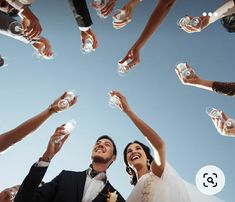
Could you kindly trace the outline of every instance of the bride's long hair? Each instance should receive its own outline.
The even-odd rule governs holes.
[[[140,142],[135,140],[135,141],[128,143],[124,150],[123,154],[124,156],[124,160],[126,167],[126,172],[129,174],[130,178],[130,182],[132,185],[136,185],[137,181],[138,181],[137,176],[137,175],[134,169],[129,166],[126,156],[127,152],[127,149],[130,145],[135,143],[140,145],[143,149],[147,157],[148,161],[148,163],[146,162],[148,170],[150,170],[150,166],[153,160],[153,158],[151,154],[151,151],[149,147]]]

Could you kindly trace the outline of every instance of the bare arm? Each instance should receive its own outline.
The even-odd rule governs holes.
[[[159,0],[156,7],[153,12],[146,25],[143,31],[140,36],[135,43],[131,48],[126,55],[119,63],[123,63],[126,61],[131,60],[131,62],[128,62],[127,68],[131,68],[140,62],[139,53],[140,49],[143,47],[146,42],[155,31],[160,25],[168,13],[172,6],[176,0]]]
[[[54,113],[48,109],[47,109],[42,112],[31,118],[18,126],[12,130],[9,131],[1,135],[0,136],[0,153],[2,152],[14,144],[18,142],[25,137],[34,131],[44,122]]]
[[[155,159],[155,160],[152,164],[152,170],[154,174],[160,177],[162,174],[164,170],[165,166],[165,157],[166,153],[165,144],[161,137],[147,124],[142,120],[132,111],[127,102],[125,97],[120,93],[116,91],[113,91],[112,94],[114,94],[118,96],[120,100],[123,110],[132,121],[145,137],[146,137],[153,147],[158,153],[160,158],[160,162],[155,162],[159,160],[157,159]]]
[[[159,1],[153,12],[146,25],[143,31],[140,36],[136,42],[134,46],[139,48],[139,49],[143,47],[143,46],[150,37],[160,25],[168,13],[172,6],[176,0],[159,0]]]
[[[190,85],[196,87],[204,89],[211,91],[212,91],[212,88],[214,81],[201,79],[196,73],[193,69],[193,75],[189,77],[185,77],[184,78],[183,73],[180,69],[176,68],[175,70],[177,75],[178,75],[179,79],[182,83],[182,84],[186,85]],[[186,64],[188,69],[190,69],[192,68],[188,65],[190,64]]]
[[[225,95],[230,96],[235,96],[235,82],[221,82],[209,80],[205,80],[200,78],[195,72],[195,71],[191,69],[191,67],[187,64],[186,64],[188,69],[190,69],[194,72],[193,73],[191,76],[187,77],[184,76],[182,71],[181,69],[177,67],[175,70],[178,76],[180,81],[185,85],[189,85],[200,88],[215,92],[216,93]]]
[[[63,95],[58,98],[51,104],[49,108],[40,113],[26,121],[14,129],[7,132],[1,135],[0,136],[0,154],[5,150],[14,144],[18,142],[28,135],[34,131],[54,113],[64,110],[65,109],[59,109],[57,104],[67,96],[67,92],[66,91]],[[69,103],[69,107],[73,106],[76,102],[77,101],[77,97],[75,96]]]

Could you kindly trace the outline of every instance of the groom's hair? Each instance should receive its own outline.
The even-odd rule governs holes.
[[[112,138],[107,135],[103,135],[99,137],[96,141],[97,142],[102,139],[106,139],[110,140],[113,146],[113,153],[116,157],[117,155],[117,150],[116,145],[113,140]]]

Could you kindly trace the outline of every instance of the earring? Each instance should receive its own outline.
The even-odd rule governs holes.
[[[147,166],[150,167],[151,166],[150,161],[151,160],[147,159]]]

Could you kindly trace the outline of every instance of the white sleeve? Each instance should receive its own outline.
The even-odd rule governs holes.
[[[86,32],[87,31],[92,27],[90,26],[88,27],[79,27],[79,30],[82,31]]]
[[[23,4],[17,0],[6,0],[6,2],[8,2],[11,6],[20,11],[24,5],[25,4]]]
[[[43,161],[39,161],[36,163],[36,167],[48,167],[50,163],[48,162]]]
[[[214,11],[213,15],[209,18],[209,24],[210,24],[221,18],[232,14],[235,13],[235,8],[234,1],[232,0],[227,0],[227,1]]]

